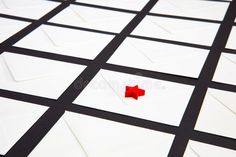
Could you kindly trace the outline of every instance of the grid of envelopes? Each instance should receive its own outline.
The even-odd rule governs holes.
[[[217,0],[112,0],[108,1],[104,0],[55,0],[49,1],[37,0],[33,1],[27,0],[0,0],[0,7],[0,97],[0,156],[12,157],[19,156],[81,156],[95,157],[136,156],[163,157],[223,156],[236,157],[236,36],[236,1]],[[126,85],[132,86],[137,84],[146,91],[146,95],[136,100],[124,98],[124,90]]]

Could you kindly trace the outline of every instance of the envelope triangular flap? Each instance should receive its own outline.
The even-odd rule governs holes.
[[[51,61],[47,59],[42,59],[40,58],[23,55],[16,54],[5,52],[2,55],[4,61],[10,73],[14,80],[18,82],[30,80],[39,78],[51,75],[51,74],[55,73],[56,65],[53,64],[53,61]]]
[[[103,157],[107,157],[134,156],[138,157],[149,156],[166,156],[168,152],[169,147],[171,144],[173,136],[168,134],[156,132],[149,130],[115,122],[74,113],[66,112],[64,117],[67,122],[83,147],[85,151],[89,157],[96,157],[100,156]]]
[[[184,155],[184,157],[199,157],[216,156],[221,156],[234,157],[236,153],[234,150],[232,150],[225,148],[213,145],[203,143],[190,140]]]
[[[44,156],[67,157],[65,156],[72,157],[87,157],[84,152],[81,146],[73,135],[73,134],[67,126],[67,125],[63,119],[63,117],[57,121],[57,122],[50,130],[46,135],[29,155],[29,157],[39,157]]]
[[[236,104],[235,106],[236,98],[236,93],[232,92],[219,90],[215,89],[209,89],[208,91],[211,96],[212,97],[222,104],[227,108],[235,113],[236,113]]]
[[[148,21],[149,19],[153,24],[154,25],[160,29],[161,29],[167,33],[165,34],[174,35],[180,35],[184,33],[192,33],[194,36],[194,34],[198,34],[197,31],[202,32],[201,30],[205,30],[210,29],[213,27],[215,27],[216,24],[214,24],[203,22],[187,20],[172,19],[168,18],[158,17],[148,17]]]
[[[127,41],[141,53],[143,53],[153,62],[159,62],[169,60],[171,63],[171,60],[186,59],[190,57],[192,57],[193,53],[198,53],[195,48],[191,48],[187,47],[179,46],[168,44],[166,44],[158,42],[154,42],[145,40],[135,39],[131,39]]]

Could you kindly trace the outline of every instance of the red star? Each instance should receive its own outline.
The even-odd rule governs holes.
[[[144,96],[145,94],[145,90],[141,89],[138,88],[138,85],[137,85],[133,87],[127,86],[126,85],[125,97],[132,97],[137,100],[139,96]]]

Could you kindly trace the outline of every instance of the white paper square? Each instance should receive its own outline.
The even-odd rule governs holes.
[[[80,27],[88,28],[105,31],[118,33],[130,22],[135,15],[136,14],[125,13],[121,12],[102,9],[95,8],[76,5],[71,5],[65,9],[51,19],[50,22],[58,23],[75,26]]]
[[[0,57],[0,84],[1,88],[13,91],[25,93],[39,96],[57,99],[64,91],[74,80],[83,70],[86,66],[72,64],[68,63],[35,57],[4,52]]]
[[[195,129],[201,131],[228,137],[235,138],[236,138],[236,108],[235,104],[236,100],[236,93],[225,91],[213,89],[208,89],[208,90],[204,100],[203,105],[201,109],[199,117],[196,124]]]
[[[201,70],[209,51],[207,50],[200,49],[170,44],[139,39],[131,38],[127,38],[119,47],[108,61],[108,63],[116,64],[124,66],[132,67],[161,72],[197,78]]]
[[[233,26],[231,30],[231,32],[226,45],[226,48],[232,49],[236,50],[236,26]]]
[[[74,103],[81,105],[103,110],[109,111],[122,114],[140,118],[149,120],[178,126],[187,105],[192,92],[194,87],[189,85],[185,85],[156,79],[147,78],[140,76],[131,75],[122,73],[105,70],[101,70],[79,96],[75,99]],[[141,97],[137,100],[130,98],[125,98],[125,86],[134,86],[139,84],[139,88],[146,90],[145,96]]]
[[[218,20],[222,21],[229,5],[229,3],[224,3],[215,1],[197,0],[159,0],[156,4],[151,10],[150,12],[153,13],[158,13],[168,15],[181,16],[186,17],[190,17],[204,19],[214,20]]]
[[[236,55],[234,54],[232,54],[222,53],[217,66],[213,79],[213,81],[220,82],[228,84],[236,85]]]
[[[112,39],[115,36],[111,35],[107,35],[99,33],[95,33],[86,31],[71,29],[52,26],[44,25],[43,25],[38,28],[26,36],[21,40],[14,45],[15,46],[31,49],[39,50],[53,53],[71,56],[89,59],[94,59]]]
[[[124,156],[131,157],[129,156],[141,157],[145,156],[152,157],[165,157],[167,156],[173,140],[174,135],[146,129],[111,121],[70,112],[65,112],[64,118],[71,129],[75,136],[78,140],[86,153],[90,157],[126,157]]]
[[[167,18],[154,16],[146,16],[142,21],[135,29],[132,33],[132,35],[146,36],[149,37],[164,39],[183,42],[196,44],[203,45],[211,46],[214,40],[214,39],[219,27],[219,24],[215,24],[206,22],[202,22],[189,20],[183,20],[171,18]]]

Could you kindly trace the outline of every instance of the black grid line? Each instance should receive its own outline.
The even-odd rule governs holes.
[[[234,49],[225,48],[227,49],[223,50],[223,52],[227,53],[236,54],[236,50]]]
[[[36,21],[36,20],[28,18],[22,17],[11,15],[4,14],[0,13],[0,17],[5,18],[16,20],[21,21],[28,22],[32,22]]]
[[[16,92],[2,89],[1,89],[0,90],[0,97],[2,97],[15,100],[31,103],[44,106],[51,107],[56,101],[56,100],[48,98],[32,95]]]
[[[217,82],[212,81],[209,85],[209,87],[221,90],[233,92],[236,92],[236,85],[232,85],[223,83]]]
[[[92,60],[76,57],[63,55],[59,54],[57,54],[49,52],[42,51],[29,49],[25,48],[23,48],[12,46],[7,49],[7,52],[18,54],[26,55],[30,56],[39,57],[41,58],[53,60],[60,61],[64,62],[77,64],[82,65],[89,65],[92,61]]]
[[[27,156],[42,139],[53,126],[65,112],[65,106],[71,103],[82,91],[86,87],[79,88],[75,88],[75,85],[81,78],[89,82],[97,73],[100,69],[102,64],[105,64],[106,62],[123,41],[134,29],[142,20],[153,6],[154,6],[157,0],[150,0],[145,6],[128,24],[120,33],[121,34],[116,35],[113,39],[100,53],[94,60],[73,82],[62,94],[57,100],[56,104],[48,109],[37,121],[16,143],[7,153],[5,156],[7,157],[22,156]]]
[[[200,22],[204,22],[211,23],[219,24],[223,21],[214,20],[206,19],[197,18],[193,17],[188,17],[173,15],[169,15],[157,13],[150,13],[147,15],[159,17],[171,18],[185,20],[196,21]]]
[[[178,127],[162,123],[152,121],[139,118],[121,114],[107,111],[96,109],[80,105],[76,104],[71,104],[73,105],[68,105],[66,108],[67,111],[78,113],[104,119],[125,124],[127,124],[153,130],[160,131],[167,133],[174,134],[177,132]]]
[[[199,131],[195,131],[197,130],[193,131],[192,136],[191,134],[191,139],[196,141],[205,143],[213,145],[218,146],[225,148],[232,149],[232,150],[236,150],[236,139],[221,136],[212,134]]]
[[[184,154],[187,145],[195,126],[205,95],[208,88],[208,86],[212,79],[214,75],[215,70],[222,51],[224,49],[234,21],[236,6],[236,1],[232,1],[234,2],[230,3],[229,7],[224,18],[223,22],[220,27],[213,43],[209,54],[199,76],[199,79],[197,84],[190,99],[189,103],[182,119],[179,127],[180,131],[177,133],[175,137],[171,148],[168,156],[173,157],[182,157]]]
[[[174,82],[179,83],[190,85],[195,85],[198,79],[184,76],[174,75],[175,74],[164,73],[147,70],[130,67],[123,66],[119,65],[110,64],[106,63],[102,68],[108,70],[125,73],[130,74],[137,75],[149,78],[162,79],[160,80],[170,81]]]
[[[14,53],[44,58],[66,62],[77,64],[87,65],[86,70],[89,72],[82,72],[80,76],[76,79],[85,78],[85,82],[93,80],[92,79],[101,68],[114,71],[137,75],[143,74],[141,76],[192,85],[197,85],[196,90],[203,91],[209,87],[229,91],[236,92],[236,86],[222,83],[214,82],[209,79],[200,83],[203,78],[211,78],[211,76],[200,76],[199,81],[198,79],[181,76],[134,68],[110,64],[105,63],[114,52],[116,48],[121,44],[126,37],[140,38],[140,39],[156,41],[205,49],[211,49],[210,53],[208,57],[218,55],[219,60],[219,53],[223,52],[235,54],[235,50],[224,48],[226,40],[219,41],[222,34],[222,29],[228,26],[226,30],[228,32],[228,28],[230,24],[235,25],[224,19],[221,30],[218,31],[217,35],[212,47],[181,42],[139,36],[129,35],[129,33],[124,31],[125,36],[122,38],[120,34],[85,28],[70,26],[48,22],[46,19],[49,15],[43,18],[46,18],[39,23],[40,20],[35,20],[8,15],[0,14],[0,17],[8,18],[22,21],[33,22],[30,27],[36,27],[34,28],[25,28],[28,32],[21,30],[25,33],[18,34],[19,32],[2,43],[9,43],[7,44],[0,44],[0,52],[7,51]],[[0,89],[0,96],[8,98],[32,103],[50,107],[42,117],[30,128],[5,156],[21,155],[25,156],[31,152],[31,151],[63,114],[66,110],[105,119],[136,126],[173,134],[176,134],[177,136],[174,142],[184,143],[184,147],[179,147],[173,143],[169,156],[174,155],[174,157],[177,155],[183,154],[186,146],[189,139],[231,149],[236,150],[236,143],[235,139],[225,137],[194,130],[191,128],[187,135],[182,140],[177,138],[186,133],[182,126],[178,127],[168,125],[128,116],[110,112],[95,109],[74,104],[70,104],[82,91],[85,87],[75,89],[76,85],[78,82],[75,80],[61,96],[58,100],[51,99]],[[118,45],[111,44],[110,48],[105,48],[100,54],[104,53],[104,55],[97,56],[94,61],[86,59],[75,57],[56,54],[49,52],[34,50],[12,46],[10,43],[14,43],[22,37],[23,37],[35,29],[42,24],[43,24],[87,31],[106,34],[116,35],[119,40]],[[233,4],[234,3],[234,10],[236,10],[235,3],[222,0],[219,2],[225,2],[230,3],[231,9]],[[175,18],[184,18],[187,20],[199,20],[195,18],[191,19],[184,17],[173,16]],[[216,59],[211,69],[214,74],[214,67],[219,61]],[[135,28],[142,19],[139,19],[137,23],[131,25]],[[196,95],[192,95],[191,99],[198,98],[195,96],[201,93],[195,92]],[[206,21],[203,19],[204,22],[220,23],[220,21]],[[226,33],[223,39],[228,39],[228,34],[230,33]],[[210,63],[208,58],[204,66],[205,68],[208,63]],[[157,16],[167,16],[172,17],[172,15],[164,15],[160,14]],[[139,12],[134,12],[132,13],[144,14],[143,11]],[[111,50],[110,54],[106,56],[105,53]],[[39,131],[39,136],[37,138],[35,133]],[[142,18],[146,15],[153,14],[146,12]],[[67,2],[65,7],[69,6],[70,2]],[[125,9],[119,9],[114,11],[122,11]],[[202,100],[204,99],[204,93],[202,93]],[[96,68],[95,73],[91,68]],[[157,3],[151,0],[149,3]],[[34,141],[29,138],[35,137]],[[56,0],[52,1],[59,1],[65,3],[64,1]],[[94,76],[87,76],[92,73]],[[23,146],[26,146],[21,153]],[[218,53],[213,55],[213,51]],[[190,122],[191,120],[187,119],[186,121]],[[56,14],[60,12],[58,9]],[[45,128],[42,124],[46,124]],[[74,4],[79,2],[72,2]],[[73,95],[70,97],[71,92]],[[194,125],[196,121],[192,123]],[[189,103],[190,108],[191,103]],[[186,114],[188,109],[187,107]]]

